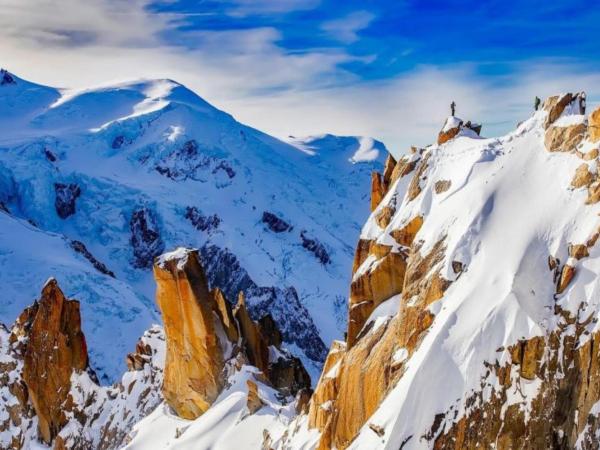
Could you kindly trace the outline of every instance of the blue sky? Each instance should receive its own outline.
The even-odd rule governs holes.
[[[451,99],[457,102],[459,116],[484,123],[484,134],[506,132],[530,112],[533,97],[569,90],[586,90],[593,106],[600,98],[600,49],[597,29],[600,22],[600,7],[584,1],[445,1],[219,0],[200,1],[176,0],[0,0],[0,63],[21,76],[43,83],[78,88],[125,79],[168,77],[187,85],[211,102],[249,124],[279,136],[326,133],[371,135],[384,141],[396,154],[404,151],[412,144],[424,145],[432,141],[447,112]]]

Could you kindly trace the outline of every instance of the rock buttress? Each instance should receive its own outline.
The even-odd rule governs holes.
[[[88,358],[85,338],[81,330],[79,302],[75,300],[67,300],[54,279],[50,279],[43,288],[40,300],[22,313],[17,322],[16,333],[26,335],[26,347],[24,355],[23,379],[27,387],[28,394],[38,419],[39,436],[44,443],[50,444],[67,422],[65,411],[69,409],[71,378],[73,371],[82,371],[88,368]]]
[[[223,385],[224,354],[218,339],[215,317],[216,304],[208,289],[207,281],[196,251],[187,251],[183,255],[167,254],[154,265],[154,274],[157,284],[156,299],[162,314],[167,343],[163,390],[164,399],[179,416],[188,419],[196,418],[206,411],[217,397]]]
[[[268,382],[285,395],[292,395],[311,386],[310,378],[300,360],[294,357],[281,347],[282,337],[272,317],[268,315],[256,322],[252,320],[246,307],[244,296],[240,293],[238,303],[233,311],[221,291],[216,289],[209,292],[207,281],[196,250],[179,249],[158,258],[154,266],[154,272],[157,284],[157,302],[162,313],[167,344],[163,390],[165,400],[180,417],[192,419],[204,413],[216,399],[225,383],[224,367],[229,358],[238,358],[260,369]]]

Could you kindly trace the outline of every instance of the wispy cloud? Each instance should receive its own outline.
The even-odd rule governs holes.
[[[322,29],[333,38],[338,40],[341,42],[349,44],[359,40],[358,32],[368,27],[375,17],[373,13],[366,11],[354,11],[344,17],[328,21],[322,24]]]
[[[256,14],[275,14],[288,13],[294,11],[298,11],[314,9],[320,4],[320,0],[226,0],[225,2],[231,5],[226,9],[232,16],[246,16]]]
[[[283,45],[291,31],[272,25],[246,20],[227,26],[220,23],[211,27],[188,21],[191,15],[202,18],[212,11],[193,10],[152,13],[147,0],[90,0],[83,2],[76,0],[0,0],[2,4],[0,18],[0,64],[22,76],[41,83],[77,88],[134,78],[172,78],[186,85],[217,106],[235,115],[239,120],[278,136],[325,133],[368,135],[383,139],[394,153],[405,152],[411,144],[425,145],[433,141],[453,99],[458,105],[458,114],[463,118],[483,122],[485,135],[494,135],[506,131],[530,114],[534,95],[542,97],[561,91],[586,89],[591,107],[600,97],[600,71],[596,65],[576,59],[532,58],[528,62],[503,61],[504,71],[491,73],[485,63],[424,64],[380,77],[362,77],[347,67],[355,65],[373,68],[373,55],[365,51],[360,57],[343,45],[324,45],[318,40],[310,45],[301,45],[296,41]],[[315,36],[327,33],[338,42],[360,44],[357,40],[373,29],[373,13],[355,11],[338,19],[317,22]],[[224,8],[245,8],[246,13],[268,11],[273,14],[287,14],[268,0],[261,1],[252,8],[247,0],[223,3]],[[405,57],[416,58],[421,50],[417,41],[414,47],[399,47],[392,59],[402,64]],[[294,0],[295,8],[310,8],[315,2]],[[402,48],[410,48],[413,53],[403,55]],[[383,18],[377,15],[377,27]]]

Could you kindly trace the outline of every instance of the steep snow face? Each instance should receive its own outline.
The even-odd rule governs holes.
[[[165,403],[160,404],[153,412],[134,427],[131,433],[132,441],[123,449],[132,450],[155,448],[168,449],[230,449],[243,448],[252,449],[269,448],[269,444],[280,437],[295,416],[294,403],[288,399],[283,400],[278,392],[260,381],[262,374],[253,366],[242,366],[241,370],[233,372],[229,375],[227,386],[207,412],[194,420],[182,419],[173,414]],[[257,392],[262,405],[258,411],[253,412],[248,409],[248,382],[253,383],[258,387]]]
[[[425,218],[416,238],[422,255],[427,255],[437,242],[444,241],[443,257],[436,269],[452,283],[441,299],[428,306],[435,317],[423,340],[409,358],[404,350],[399,356],[405,364],[402,376],[353,442],[351,448],[418,449],[434,445],[427,437],[438,414],[452,413],[435,426],[437,433],[469,412],[467,397],[485,387],[483,397],[488,398],[501,381],[486,377],[486,363],[511,363],[508,347],[537,336],[547,336],[564,326],[556,307],[583,321],[600,313],[599,293],[600,251],[593,239],[598,230],[600,205],[588,204],[586,189],[572,189],[571,180],[583,160],[575,153],[550,153],[544,147],[544,121],[547,113],[540,111],[505,137],[490,139],[459,137],[443,145],[427,147],[421,156],[428,162],[418,180],[420,193],[410,198],[406,179],[397,181],[363,228],[361,238],[397,247],[389,232],[401,228],[417,215]],[[504,406],[517,403],[527,415],[540,386],[540,379],[520,380]],[[575,277],[564,293],[557,294],[552,271],[548,270],[549,256],[575,267]],[[375,220],[380,209],[394,204],[396,212],[387,228],[381,229]],[[569,244],[588,244],[589,256],[579,262],[569,257]],[[592,320],[578,343],[583,344],[587,335],[598,330],[598,323]],[[436,182],[449,181],[449,189],[436,193]],[[458,278],[452,262],[461,262],[463,270]],[[596,172],[596,160],[591,160],[590,171]],[[574,327],[564,332],[575,333]]]
[[[170,80],[144,81],[81,91],[59,91],[15,78],[15,83],[0,86],[0,209],[0,281],[9,300],[0,304],[0,321],[11,323],[19,312],[35,298],[42,281],[54,275],[68,295],[82,301],[83,327],[88,337],[92,365],[105,382],[117,379],[124,369],[123,359],[146,327],[159,320],[154,303],[154,285],[149,268],[157,254],[181,246],[200,248],[211,285],[221,287],[232,302],[240,289],[246,290],[249,309],[255,316],[269,311],[280,324],[286,342],[302,357],[315,380],[329,341],[341,335],[345,327],[347,294],[354,243],[367,214],[369,171],[381,168],[386,149],[381,143],[365,138],[328,136],[283,142],[235,121],[230,115],[216,109],[184,87]]]

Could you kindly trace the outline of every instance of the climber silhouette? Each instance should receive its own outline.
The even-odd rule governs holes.
[[[536,112],[539,108],[541,102],[540,98],[536,96],[534,102],[534,108]]]
[[[451,115],[454,116],[455,116],[455,113],[456,105],[454,101],[453,100],[450,106],[451,108]]]
[[[581,115],[585,114],[586,108],[586,95],[585,91],[582,91],[579,97],[580,113]]]

